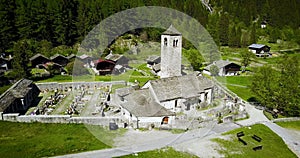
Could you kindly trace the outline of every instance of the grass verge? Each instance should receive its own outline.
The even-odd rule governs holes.
[[[291,121],[287,122],[277,122],[275,123],[282,127],[296,130],[300,131],[300,121]]]
[[[291,151],[289,149],[282,139],[267,127],[261,124],[257,124],[252,126],[250,127],[252,128],[244,127],[240,128],[224,133],[224,135],[229,135],[231,139],[227,140],[218,138],[214,139],[213,140],[221,145],[221,149],[218,151],[226,157],[233,157],[231,158],[237,157],[237,158],[241,157],[245,158],[262,157],[287,157],[291,158],[294,157],[298,157]],[[248,145],[244,145],[240,142],[238,140],[236,136],[236,133],[240,132],[243,131],[245,135],[241,137],[247,144]],[[252,138],[254,134],[262,138],[262,142],[258,142]],[[262,144],[262,150],[259,150],[255,151],[251,148],[258,146]]]
[[[53,124],[31,123],[17,123],[0,121],[0,157],[44,157],[67,154],[100,149],[110,148],[110,146],[101,142],[91,134],[83,124]],[[109,133],[109,131],[102,131],[105,133]]]

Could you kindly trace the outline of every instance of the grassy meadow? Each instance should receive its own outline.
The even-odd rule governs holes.
[[[102,142],[93,135],[91,133],[83,124],[54,124],[32,123],[17,123],[0,121],[0,157],[4,158],[5,157],[45,157],[52,156],[61,155],[80,152],[110,148],[111,146],[106,144]],[[105,142],[108,141],[112,142],[112,139],[118,135],[120,131],[116,131],[112,132],[107,129],[98,126],[93,128],[101,129],[102,133],[106,134],[101,136],[107,137]],[[124,133],[123,131],[120,133]],[[91,128],[92,126],[88,127]]]
[[[225,136],[229,136],[228,140],[217,138],[212,140],[216,142],[221,146],[220,153],[225,155],[225,157],[237,158],[241,157],[246,158],[251,158],[256,157],[254,158],[275,157],[280,157],[284,158],[288,157],[290,158],[297,157],[293,152],[289,150],[289,149],[282,139],[267,127],[261,124],[257,124],[250,127],[244,127],[240,128],[224,133]],[[238,141],[236,133],[243,131],[245,135],[241,137],[247,144],[247,146]],[[254,134],[262,138],[261,142],[258,142],[252,138]],[[262,150],[255,151],[251,148],[262,145]]]

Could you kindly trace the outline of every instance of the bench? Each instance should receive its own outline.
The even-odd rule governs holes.
[[[242,139],[240,137],[237,139],[245,145],[247,145],[247,142],[246,142]]]
[[[260,146],[253,147],[254,152],[255,151],[258,150],[262,150],[262,145],[258,145]]]
[[[257,135],[253,135],[252,138],[257,141],[260,142],[261,142],[262,138],[258,137]]]
[[[242,130],[241,132],[239,132],[237,133],[237,137],[241,137],[245,135]]]

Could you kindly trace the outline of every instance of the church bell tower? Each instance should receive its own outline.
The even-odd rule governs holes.
[[[177,76],[181,76],[181,64],[182,44],[182,34],[171,25],[161,36],[161,78],[164,78]]]

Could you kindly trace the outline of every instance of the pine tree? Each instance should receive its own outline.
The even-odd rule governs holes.
[[[229,18],[227,13],[223,14],[222,14],[220,18],[219,25],[219,36],[220,44],[224,46],[228,45],[229,35]]]
[[[254,23],[251,28],[250,35],[250,43],[256,43],[257,39],[256,34],[256,26]]]
[[[0,3],[0,11],[1,9],[0,16],[0,20],[1,18],[0,25],[0,29],[1,27],[0,34],[0,46],[1,44],[0,50],[0,54],[4,53],[6,49],[10,48],[11,47],[13,43],[11,42],[17,39],[17,29],[15,26],[15,11],[16,5],[14,0],[1,0]]]
[[[230,28],[229,35],[229,40],[228,45],[231,47],[235,47],[236,45],[236,39],[237,39],[236,35],[236,31],[235,26],[233,26]]]
[[[13,73],[12,77],[15,79],[18,79],[26,77],[30,77],[30,70],[28,65],[29,63],[29,59],[34,53],[33,54],[34,46],[34,41],[30,40],[20,40],[16,42],[15,41],[13,48],[13,53],[14,57],[12,62],[13,62]]]
[[[235,44],[236,47],[241,47],[241,41],[242,31],[240,26],[238,26],[236,30],[236,37],[235,42],[236,46]]]

